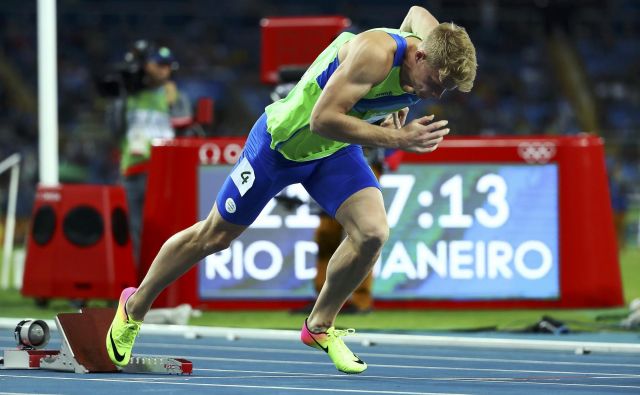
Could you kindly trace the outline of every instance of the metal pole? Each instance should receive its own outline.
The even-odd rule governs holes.
[[[19,161],[13,165],[11,170],[8,203],[8,207],[6,217],[6,222],[4,239],[1,280],[1,289],[5,290],[9,288],[9,271],[12,254],[15,229],[16,208],[19,176]]]
[[[15,153],[10,156],[1,162],[0,163],[0,175],[2,174],[9,169],[13,168],[16,164],[20,162],[21,158],[21,156],[19,153]]]
[[[57,75],[57,45],[56,22],[56,0],[38,0],[38,94],[39,118],[39,164],[40,184],[46,186],[55,186],[59,183],[58,158],[58,126]]]

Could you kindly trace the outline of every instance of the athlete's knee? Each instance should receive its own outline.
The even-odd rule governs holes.
[[[364,223],[358,226],[352,237],[358,246],[359,249],[364,252],[376,252],[380,250],[389,237],[389,228],[385,220],[379,223],[371,222]]]
[[[208,228],[206,222],[202,220],[202,228],[198,237],[201,241],[200,246],[204,255],[210,255],[228,248],[235,237],[231,235],[227,232],[221,229],[216,229],[216,227],[212,227]]]
[[[225,237],[225,235],[217,235],[206,239],[204,243],[203,249],[204,255],[208,256],[215,253],[226,249],[230,247],[231,243],[234,240],[231,238]]]
[[[228,248],[236,236],[222,227],[216,225],[216,223],[208,218],[198,222],[188,229],[185,242],[187,248],[196,251],[199,255],[204,257]]]

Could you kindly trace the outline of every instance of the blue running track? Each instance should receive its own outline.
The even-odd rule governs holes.
[[[582,355],[567,351],[529,351],[466,347],[403,346],[377,345],[366,347],[359,343],[349,343],[352,349],[370,365],[364,374],[350,376],[337,372],[325,354],[294,341],[278,340],[260,341],[244,339],[230,341],[223,338],[188,339],[176,336],[162,336],[142,333],[137,341],[133,355],[161,355],[186,358],[194,362],[194,374],[190,376],[135,374],[78,374],[39,370],[0,370],[0,394],[110,394],[201,394],[205,393],[254,395],[271,394],[473,394],[640,394],[640,354],[593,353]],[[0,338],[0,348],[4,349],[16,346],[6,331]],[[60,343],[57,331],[53,333],[49,349],[58,348]]]

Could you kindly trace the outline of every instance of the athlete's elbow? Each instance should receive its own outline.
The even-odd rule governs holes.
[[[314,112],[311,117],[310,122],[310,128],[312,132],[322,136],[325,136],[327,130],[331,128],[329,127],[330,121],[327,116],[326,116],[321,113],[316,113]]]
[[[423,18],[426,16],[432,15],[423,7],[414,5],[409,9],[408,16],[418,18]]]

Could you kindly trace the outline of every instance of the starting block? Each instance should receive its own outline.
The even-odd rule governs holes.
[[[80,313],[61,313],[56,316],[55,321],[62,339],[61,350],[48,350],[26,347],[10,350],[4,350],[4,355],[2,369],[41,369],[81,373],[92,373],[103,372],[191,374],[193,367],[192,362],[185,359],[156,356],[131,357],[129,364],[122,368],[116,367],[109,358],[105,346],[106,335],[116,311],[112,308],[83,308]],[[46,326],[43,321],[38,321]]]

